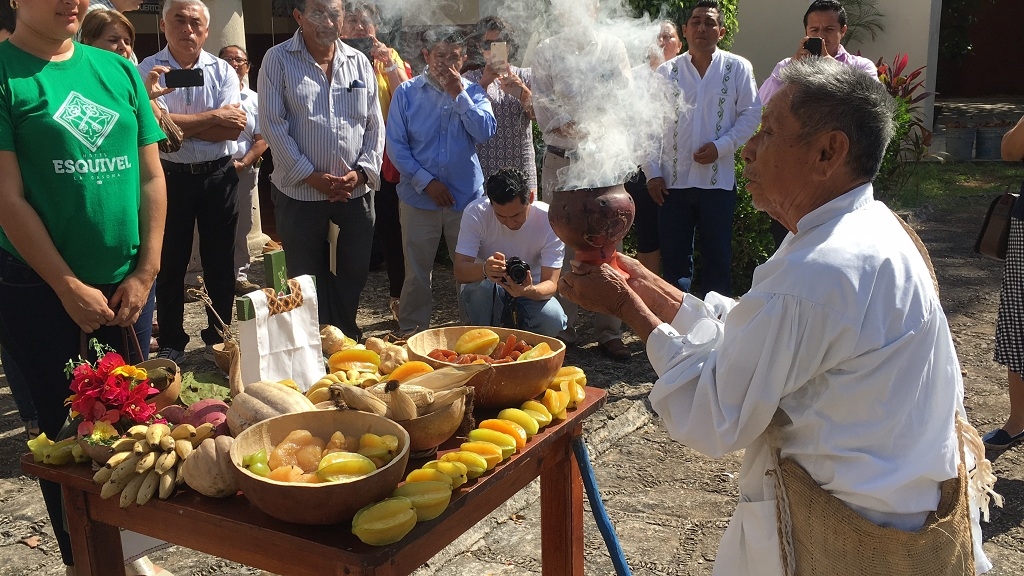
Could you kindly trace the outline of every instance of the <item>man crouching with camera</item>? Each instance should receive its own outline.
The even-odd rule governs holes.
[[[485,184],[486,197],[471,204],[464,210],[456,251],[454,273],[456,281],[463,285],[460,294],[460,305],[472,325],[497,326],[520,329],[553,337],[566,327],[566,316],[555,296],[564,254],[564,244],[553,232],[548,221],[548,204],[533,200],[526,176],[520,169],[504,168],[488,178]]]

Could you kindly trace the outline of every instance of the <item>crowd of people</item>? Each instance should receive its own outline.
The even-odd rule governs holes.
[[[263,55],[255,92],[249,86],[250,57],[242,45],[208,51],[210,13],[203,0],[166,0],[158,23],[167,46],[137,62],[134,26],[121,12],[139,8],[136,1],[10,0],[0,17],[11,38],[0,44],[0,340],[4,368],[30,432],[57,436],[67,419],[65,362],[79,354],[84,335],[100,338],[134,361],[149,357],[152,328],[159,323],[158,357],[180,361],[190,340],[183,321],[190,260],[195,249],[211,304],[201,337],[209,355],[222,338],[217,317],[230,321],[234,296],[259,288],[248,276],[250,227],[260,157],[273,151],[271,185],[276,225],[293,275],[313,275],[321,320],[358,339],[357,311],[367,282],[375,233],[383,250],[396,335],[408,336],[432,326],[434,260],[443,235],[452,260],[460,323],[520,328],[578,343],[579,305],[596,313],[592,335],[602,353],[619,361],[631,355],[621,338],[623,321],[643,340],[659,378],[650,397],[674,438],[712,455],[747,447],[741,478],[741,504],[722,542],[716,574],[787,574],[786,530],[776,530],[776,494],[787,486],[769,473],[783,460],[795,462],[834,496],[873,524],[909,531],[927,528],[949,482],[967,482],[958,463],[982,469],[960,511],[970,509],[972,526],[952,537],[954,551],[980,573],[991,567],[979,545],[978,511],[990,482],[963,416],[963,386],[950,335],[924,260],[903,228],[872,195],[871,183],[891,132],[892,104],[869,62],[845,51],[846,12],[837,0],[813,0],[804,15],[805,36],[758,89],[750,61],[718,47],[727,31],[718,1],[699,0],[681,22],[660,22],[647,62],[631,63],[622,42],[609,34],[573,29],[536,41],[525,64],[517,57],[523,36],[500,18],[488,16],[467,36],[459,27],[433,27],[422,35],[419,73],[377,34],[383,15],[371,1],[291,0],[298,31]],[[674,119],[661,128],[660,154],[646,158],[627,185],[635,200],[638,259],[616,256],[629,281],[608,266],[581,264],[551,229],[543,196],[561,188],[582,139],[576,114],[585,95],[564,89],[572,54],[585,54],[588,72],[613,85],[627,85],[636,74],[655,74],[675,97]],[[735,157],[741,147],[754,204],[777,220],[778,252],[755,272],[752,290],[737,301],[730,298],[732,219],[737,199]],[[1002,336],[996,355],[1010,367],[1012,415],[1004,428],[985,436],[987,444],[1009,448],[1024,438],[1021,361],[1008,351],[1020,336]],[[40,481],[64,562],[74,574],[70,543],[62,527],[59,485]],[[536,121],[544,150],[539,173],[532,130]],[[1000,333],[1020,330],[1000,308]],[[167,83],[200,70],[202,82]],[[170,125],[180,131],[180,143],[165,145]],[[31,386],[18,372],[33,366]],[[596,0],[583,2],[596,19]]]

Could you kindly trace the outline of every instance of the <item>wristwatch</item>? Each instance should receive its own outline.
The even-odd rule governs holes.
[[[354,168],[354,170],[358,175],[362,177],[363,181],[363,185],[364,184],[368,182],[368,177],[363,167],[358,165]]]

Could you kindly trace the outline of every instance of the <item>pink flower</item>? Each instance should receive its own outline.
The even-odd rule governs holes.
[[[99,397],[107,406],[119,406],[126,402],[129,395],[128,384],[115,377],[108,377],[107,383]]]
[[[148,421],[156,411],[154,405],[143,402],[132,402],[123,406],[122,411],[123,415],[136,422],[140,423]]]
[[[85,437],[91,435],[93,430],[94,426],[93,422],[89,421],[83,421],[78,425],[77,432],[78,436]]]
[[[96,371],[105,379],[114,368],[125,365],[125,361],[120,355],[115,352],[108,352],[101,358],[97,364]]]

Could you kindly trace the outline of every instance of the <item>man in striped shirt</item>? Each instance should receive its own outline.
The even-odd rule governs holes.
[[[258,80],[262,133],[273,151],[275,167],[271,180],[277,227],[287,253],[290,274],[312,274],[316,279],[320,322],[336,325],[349,337],[359,339],[362,333],[356,322],[357,305],[368,275],[374,223],[372,190],[378,189],[384,139],[384,128],[373,67],[364,55],[338,40],[345,13],[341,0],[294,0],[293,16],[300,28],[291,39],[270,49],[264,57]],[[327,239],[331,223],[340,227],[333,262]]]

